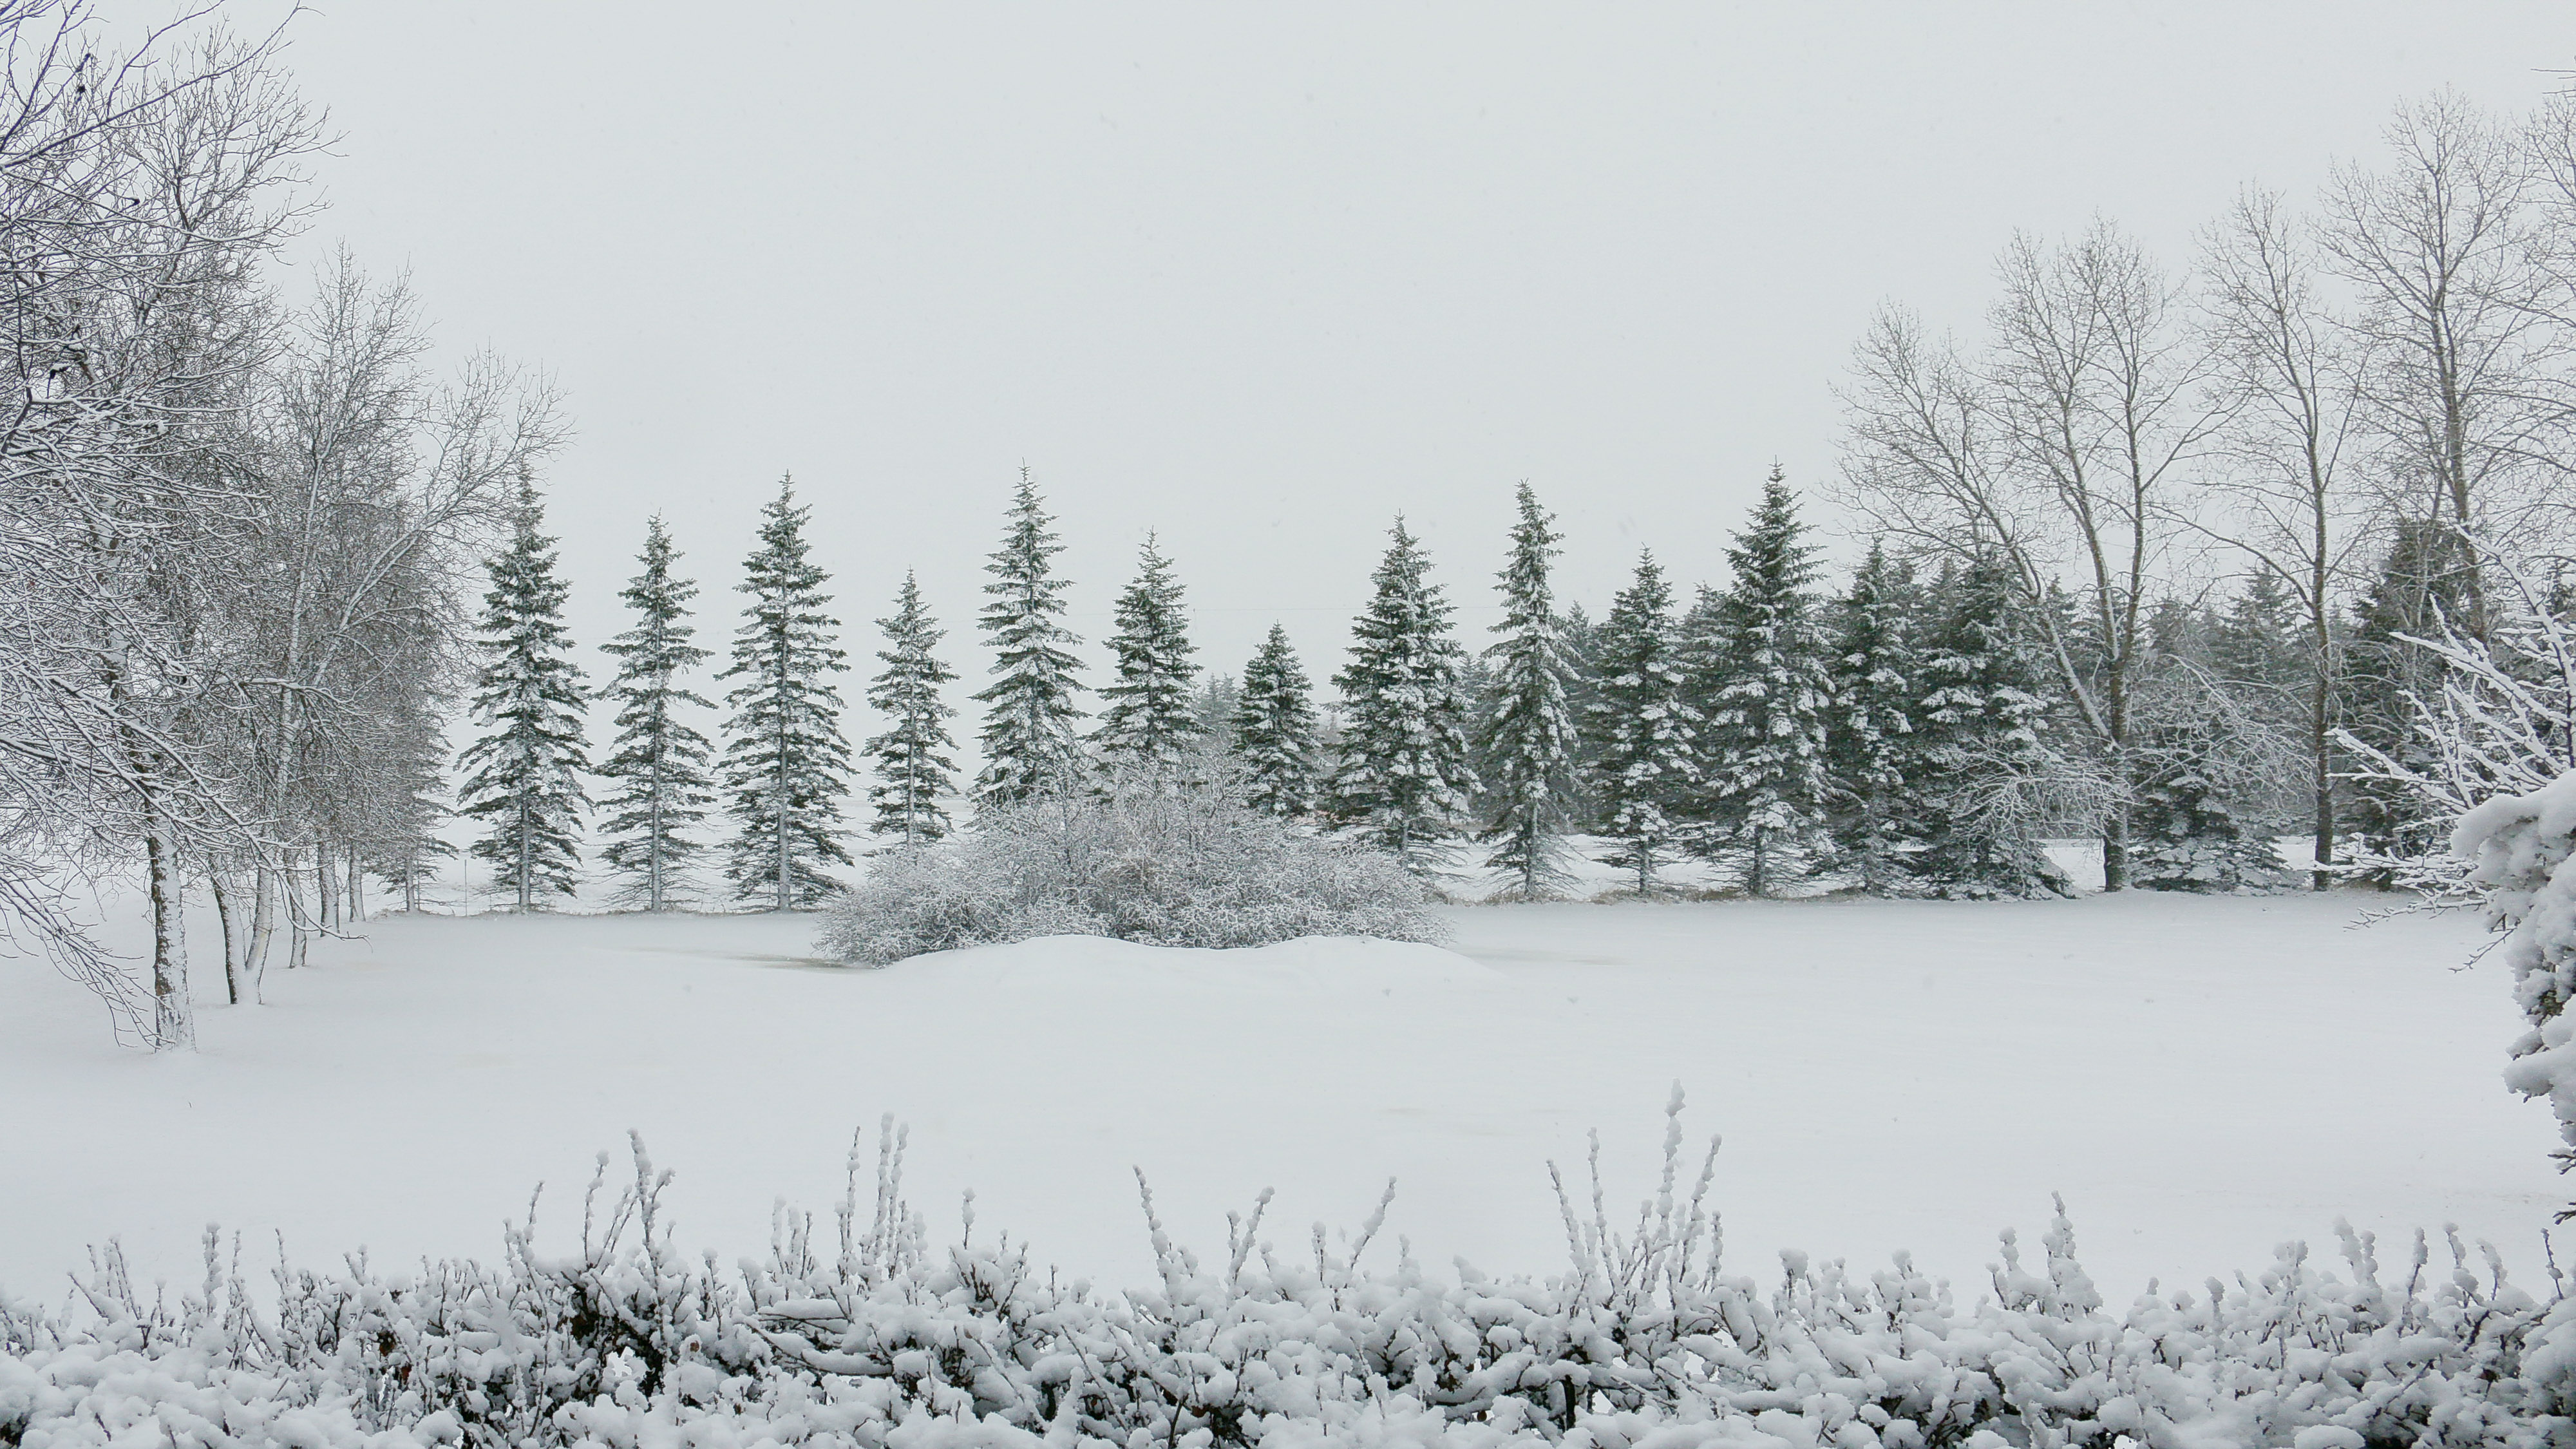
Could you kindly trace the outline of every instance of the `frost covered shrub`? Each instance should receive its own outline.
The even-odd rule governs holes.
[[[1063,934],[1097,935],[1167,946],[1242,947],[1320,935],[1352,935],[1421,942],[1446,940],[1446,925],[1430,912],[1430,892],[1382,851],[1315,838],[1243,804],[1225,777],[1208,780],[1159,771],[1114,774],[1097,783],[1075,783],[984,814],[969,837],[878,857],[869,879],[844,895],[831,910],[818,945],[834,958],[873,966],[932,951]]]
[[[2384,1273],[2370,1237],[2343,1231],[2344,1273],[2323,1271],[2292,1245],[2263,1273],[2142,1298],[2113,1316],[2081,1268],[2062,1209],[2029,1264],[2008,1233],[1988,1289],[1969,1307],[1902,1258],[1866,1277],[1789,1252],[1768,1284],[1725,1270],[1704,1166],[1693,1189],[1681,1183],[1678,1128],[1668,1132],[1664,1181],[1624,1233],[1560,1191],[1570,1263],[1552,1278],[1434,1277],[1409,1255],[1364,1267],[1384,1207],[1346,1252],[1277,1253],[1259,1240],[1260,1209],[1207,1261],[1173,1243],[1145,1200],[1158,1281],[1126,1294],[1100,1294],[1029,1263],[1025,1247],[974,1235],[938,1250],[899,1193],[900,1138],[882,1141],[873,1202],[862,1202],[855,1158],[835,1249],[783,1212],[767,1258],[728,1272],[676,1252],[657,1203],[666,1179],[636,1150],[636,1177],[567,1257],[540,1256],[516,1227],[499,1263],[437,1262],[413,1277],[380,1274],[359,1257],[335,1274],[279,1270],[274,1310],[210,1257],[204,1289],[171,1302],[137,1293],[113,1250],[60,1312],[0,1304],[0,1445],[601,1446],[833,1445],[881,1449],[1298,1449],[1332,1443],[1387,1449],[1998,1449],[2002,1446],[2543,1446],[2573,1439],[2568,1304],[2536,1302],[2454,1238],[2441,1265],[2419,1233],[2409,1263]]]
[[[2489,928],[2510,932],[2502,947],[2516,1000],[2531,1026],[2512,1046],[2506,1084],[2525,1095],[2549,1097],[2565,1144],[2557,1155],[2564,1169],[2576,1165],[2576,1018],[2565,1010],[2576,993],[2576,870],[2567,863],[2576,853],[2576,773],[2531,791],[2492,799],[2460,816],[2450,842],[2451,853],[2469,862],[2466,884],[2483,892]]]

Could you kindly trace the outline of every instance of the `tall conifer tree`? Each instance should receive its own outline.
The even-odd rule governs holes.
[[[2040,763],[2047,706],[2037,662],[2016,619],[2011,577],[1999,563],[1982,560],[1960,570],[1947,570],[1935,594],[1943,608],[1919,651],[1919,696],[1913,720],[1921,746],[1916,780],[1927,844],[1907,865],[1933,892],[1952,898],[2026,897],[2067,893],[2069,884],[2032,835],[2030,822],[2010,805],[2029,771]]]
[[[988,707],[980,738],[986,762],[977,782],[978,803],[995,806],[1020,800],[1071,774],[1081,755],[1074,722],[1083,717],[1072,698],[1081,687],[1072,676],[1077,662],[1068,650],[1082,641],[1061,625],[1066,584],[1052,573],[1052,559],[1063,550],[1028,469],[1024,466],[1001,548],[991,555],[986,571],[994,576],[980,623],[995,653],[994,682],[974,697]]]
[[[888,718],[889,728],[865,744],[875,761],[876,781],[870,791],[876,835],[907,848],[944,838],[952,825],[944,802],[955,794],[952,738],[944,721],[956,713],[942,698],[941,687],[957,678],[936,656],[936,646],[945,636],[929,615],[914,576],[908,572],[892,617],[876,621],[889,646],[876,655],[887,667],[874,679],[867,697],[872,708]]]
[[[513,895],[518,911],[536,910],[547,896],[571,896],[576,890],[582,811],[589,805],[578,778],[587,767],[582,720],[587,700],[560,615],[568,587],[556,576],[555,540],[542,534],[542,510],[533,488],[523,477],[510,545],[487,564],[490,579],[475,643],[483,659],[471,705],[473,722],[485,731],[462,754],[461,813],[484,822],[487,833],[470,847],[472,855],[493,865],[493,887]]]
[[[1684,819],[1698,782],[1697,714],[1685,698],[1685,678],[1670,586],[1649,552],[1641,552],[1632,584],[1615,597],[1609,614],[1595,634],[1594,700],[1585,717],[1594,794],[1603,832],[1617,844],[1602,862],[1633,873],[1640,896],[1655,893],[1658,868],[1679,856],[1685,836]]]
[[[707,738],[679,715],[681,706],[713,707],[709,701],[678,684],[679,676],[711,656],[695,644],[688,606],[697,593],[695,582],[672,575],[676,552],[661,517],[649,519],[641,571],[620,594],[638,621],[603,649],[621,660],[618,675],[603,694],[618,704],[616,745],[598,773],[621,787],[605,804],[611,815],[602,828],[611,837],[602,860],[620,881],[619,900],[662,912],[689,892],[689,867],[701,846],[686,833],[701,821],[712,798],[708,775],[711,747]]]
[[[1874,542],[1837,607],[1831,666],[1831,711],[1827,736],[1834,830],[1840,847],[1857,868],[1861,890],[1872,895],[1890,894],[1905,887],[1904,852],[1920,833],[1909,812],[1908,784],[1919,747],[1912,720],[1918,695],[1912,632],[1911,573]]]
[[[1255,810],[1282,818],[1301,818],[1315,809],[1318,766],[1315,711],[1310,698],[1310,683],[1282,626],[1275,622],[1265,641],[1246,666],[1233,721],[1233,749],[1243,764],[1245,799]]]
[[[1115,631],[1109,641],[1115,677],[1099,691],[1105,704],[1093,739],[1109,762],[1152,769],[1176,766],[1202,733],[1191,687],[1200,667],[1190,659],[1196,648],[1188,638],[1182,587],[1150,534],[1140,554],[1140,573],[1115,604]]]
[[[828,677],[849,667],[832,634],[840,622],[827,613],[826,572],[811,561],[802,529],[810,510],[793,505],[792,479],[783,478],[778,496],[767,505],[740,591],[752,596],[733,641],[729,666],[720,677],[742,681],[729,692],[723,777],[738,831],[730,843],[727,873],[740,899],[768,898],[771,910],[812,906],[838,886],[824,871],[825,863],[852,863],[840,836],[840,803],[849,790],[850,751],[837,723],[843,703]]]
[[[1573,798],[1577,731],[1568,697],[1575,677],[1553,604],[1549,573],[1560,536],[1525,481],[1515,495],[1518,511],[1509,558],[1499,576],[1505,614],[1494,630],[1502,638],[1484,652],[1492,670],[1494,707],[1482,743],[1489,770],[1491,820],[1484,838],[1495,846],[1485,865],[1515,877],[1518,898],[1535,901],[1557,893],[1568,881],[1565,837]]]
[[[1332,815],[1398,856],[1410,870],[1427,871],[1446,861],[1446,842],[1455,838],[1477,782],[1470,762],[1468,728],[1470,705],[1460,686],[1466,656],[1450,632],[1451,605],[1428,577],[1429,558],[1399,517],[1391,532],[1392,543],[1373,577],[1374,597],[1356,622],[1350,662],[1333,678],[1345,701],[1341,766],[1333,786]]]
[[[1832,850],[1825,824],[1825,719],[1830,690],[1827,649],[1810,589],[1818,570],[1781,470],[1775,465],[1750,523],[1728,550],[1733,585],[1717,602],[1711,651],[1719,662],[1703,735],[1708,789],[1702,848],[1736,861],[1749,895],[1768,896],[1784,877],[1809,869]]]

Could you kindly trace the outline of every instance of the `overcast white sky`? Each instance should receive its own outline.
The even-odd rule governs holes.
[[[903,570],[918,568],[973,689],[987,663],[971,625],[1003,502],[1024,460],[1061,516],[1086,662],[1097,680],[1110,599],[1154,528],[1188,584],[1205,661],[1235,670],[1273,618],[1286,621],[1319,682],[1335,668],[1392,513],[1411,517],[1480,643],[1516,480],[1530,479],[1568,533],[1561,588],[1598,614],[1645,542],[1685,581],[1723,578],[1723,546],[1775,457],[1802,486],[1831,475],[1838,419],[1830,389],[1874,303],[1898,296],[1944,324],[1974,326],[1997,251],[2016,227],[2058,233],[2109,214],[2180,264],[2195,228],[2249,179],[2304,192],[2340,157],[2369,156],[2394,101],[2448,84],[2498,108],[2526,108],[2576,62],[2576,5],[2550,3],[1993,3],[1578,5],[691,5],[330,1],[292,24],[291,67],[345,134],[311,250],[346,239],[374,269],[409,268],[447,348],[487,344],[555,373],[580,431],[547,480],[585,644],[623,626],[614,598],[652,511],[672,520],[722,641],[757,505],[793,470],[861,662]]]

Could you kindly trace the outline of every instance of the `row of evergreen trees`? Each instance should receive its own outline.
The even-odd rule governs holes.
[[[2027,896],[2064,885],[2035,842],[2048,698],[2000,569],[1970,567],[1921,582],[1874,549],[1841,597],[1826,599],[1793,494],[1777,471],[1729,552],[1732,580],[1684,607],[1650,553],[1599,626],[1554,600],[1550,575],[1561,537],[1526,483],[1498,587],[1504,610],[1489,648],[1468,650],[1421,541],[1397,519],[1327,717],[1285,632],[1276,625],[1237,679],[1202,677],[1173,565],[1149,536],[1136,578],[1118,598],[1098,719],[1084,709],[1052,518],[1024,469],[978,620],[996,659],[981,703],[983,770],[960,790],[940,629],[910,576],[897,595],[867,699],[888,726],[862,746],[871,766],[868,830],[885,849],[923,845],[949,834],[961,793],[978,806],[1008,803],[1093,768],[1180,771],[1216,752],[1257,809],[1349,830],[1425,872],[1457,864],[1463,840],[1522,897],[1558,895],[1571,878],[1571,836],[1591,832],[1644,894],[1685,858],[1719,862],[1757,896],[1830,870],[1870,892]],[[851,860],[841,814],[856,768],[832,678],[849,667],[789,482],[764,511],[728,663],[722,750],[687,722],[689,673],[713,655],[693,642],[693,583],[676,575],[672,540],[656,519],[624,598],[636,622],[613,642],[616,743],[595,768],[583,750],[584,685],[559,619],[565,593],[534,495],[523,498],[512,544],[492,562],[461,808],[486,826],[472,853],[492,866],[494,887],[526,910],[575,889],[587,774],[606,781],[600,858],[622,904],[657,910],[697,898],[710,807],[725,802],[723,873],[735,898],[782,908],[814,904]]]

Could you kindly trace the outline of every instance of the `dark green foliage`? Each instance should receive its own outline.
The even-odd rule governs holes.
[[[694,582],[672,576],[676,552],[659,515],[649,521],[641,571],[620,594],[638,621],[603,649],[620,660],[620,670],[603,696],[618,703],[616,746],[598,772],[620,788],[605,804],[603,863],[618,880],[618,900],[660,912],[688,895],[689,869],[701,846],[686,833],[702,821],[712,797],[708,775],[711,747],[706,737],[677,714],[680,706],[712,707],[709,701],[677,684],[678,676],[709,658],[709,651],[695,646],[687,607],[698,591]]]
[[[2433,652],[2410,640],[2443,639],[2446,623],[2457,624],[2468,617],[2475,564],[2458,534],[2439,520],[2402,520],[2371,588],[2358,603],[2344,691],[2343,727],[2352,737],[2418,774],[2440,775],[2439,765],[2419,731],[2411,700],[2438,697],[2446,667]],[[2419,857],[2438,847],[2449,822],[2430,815],[2411,792],[2389,780],[2355,780],[2350,819],[2369,855],[2401,858]],[[2384,872],[2370,878],[2388,884]]]
[[[1698,849],[1735,864],[1750,895],[1764,896],[1829,859],[1833,850],[1826,824],[1825,724],[1830,687],[1828,649],[1810,590],[1819,572],[1796,512],[1796,498],[1775,466],[1753,518],[1728,550],[1733,583],[1703,614],[1702,758],[1706,784]]]
[[[1315,712],[1310,699],[1310,683],[1281,625],[1276,624],[1247,666],[1231,723],[1233,751],[1242,764],[1246,802],[1256,811],[1283,818],[1301,818],[1315,809],[1319,766]]]
[[[1619,593],[1593,640],[1592,700],[1584,715],[1587,763],[1600,831],[1616,844],[1602,862],[1633,873],[1639,895],[1652,894],[1658,887],[1657,870],[1681,855],[1687,813],[1698,781],[1697,715],[1685,698],[1685,681],[1671,589],[1650,553],[1642,552],[1631,585]]]
[[[1444,844],[1456,836],[1477,781],[1469,759],[1469,700],[1460,686],[1465,657],[1450,632],[1450,607],[1440,587],[1428,581],[1429,559],[1399,518],[1391,532],[1392,543],[1373,577],[1376,592],[1355,625],[1352,657],[1334,681],[1345,699],[1341,765],[1333,785],[1330,813],[1419,872],[1445,860]]]
[[[751,596],[722,678],[741,680],[725,698],[734,713],[727,723],[723,773],[738,831],[729,846],[727,874],[740,900],[765,899],[779,910],[814,906],[839,888],[824,866],[853,863],[840,838],[840,803],[849,791],[850,751],[837,722],[843,704],[828,676],[846,670],[845,654],[833,641],[840,621],[827,614],[826,572],[811,561],[802,528],[809,510],[793,505],[792,480],[783,479],[777,497],[764,507],[758,545],[748,560],[741,591]]]
[[[2030,775],[2045,762],[2040,736],[2048,713],[2039,668],[2014,617],[2011,579],[1999,563],[1982,561],[1962,570],[1945,570],[1936,591],[1946,606],[1918,650],[1920,690],[1913,717],[1922,762],[1913,783],[1927,845],[1908,862],[1921,886],[1938,895],[1969,898],[2028,897],[2068,893],[2066,877],[2046,856],[2032,832],[2038,821],[2030,803]]]
[[[1517,492],[1518,515],[1509,560],[1499,576],[1505,614],[1494,630],[1502,638],[1484,652],[1491,668],[1493,709],[1480,742],[1487,768],[1489,822],[1482,838],[1494,846],[1485,865],[1514,877],[1513,893],[1521,899],[1541,899],[1557,893],[1571,879],[1562,862],[1573,794],[1577,731],[1567,698],[1574,676],[1553,604],[1548,570],[1561,537],[1525,482]]]
[[[1826,731],[1832,827],[1841,850],[1856,873],[1860,890],[1874,895],[1906,892],[1912,886],[1904,855],[1923,835],[1909,786],[1923,742],[1914,729],[1919,668],[1914,645],[1914,589],[1911,569],[1888,558],[1875,542],[1835,607],[1830,673],[1832,702]]]
[[[532,489],[523,485],[510,545],[487,564],[490,580],[474,644],[483,661],[471,701],[471,719],[484,732],[462,754],[461,813],[485,823],[486,833],[471,846],[471,855],[493,865],[492,887],[524,911],[540,908],[548,896],[570,896],[576,891],[582,811],[589,805],[578,778],[587,765],[581,720],[587,700],[560,615],[568,587],[557,577],[554,539],[541,534],[542,510]]]
[[[935,841],[949,833],[951,822],[944,802],[955,794],[955,764],[947,753],[956,747],[944,721],[956,714],[943,700],[941,687],[957,678],[936,656],[936,647],[945,636],[928,613],[914,576],[908,572],[893,616],[876,621],[889,646],[876,656],[887,667],[872,682],[868,695],[869,706],[888,719],[888,729],[865,743],[875,762],[876,783],[869,789],[877,837],[907,848]]]
[[[986,569],[995,579],[984,587],[990,599],[979,620],[995,655],[993,683],[974,697],[988,707],[980,738],[986,763],[975,785],[978,804],[1001,805],[1049,788],[1078,769],[1080,750],[1074,722],[1082,717],[1072,698],[1081,687],[1072,676],[1077,663],[1068,649],[1082,642],[1058,623],[1065,610],[1065,581],[1053,576],[1052,559],[1063,550],[1027,469],[1023,469],[1001,548],[991,555]]]
[[[1093,739],[1108,765],[1126,768],[1167,769],[1177,765],[1200,737],[1201,727],[1194,708],[1193,681],[1200,669],[1191,659],[1196,649],[1188,637],[1182,587],[1150,534],[1140,554],[1140,575],[1119,597],[1115,611],[1116,631],[1109,641],[1115,677],[1100,692],[1105,705]]]

